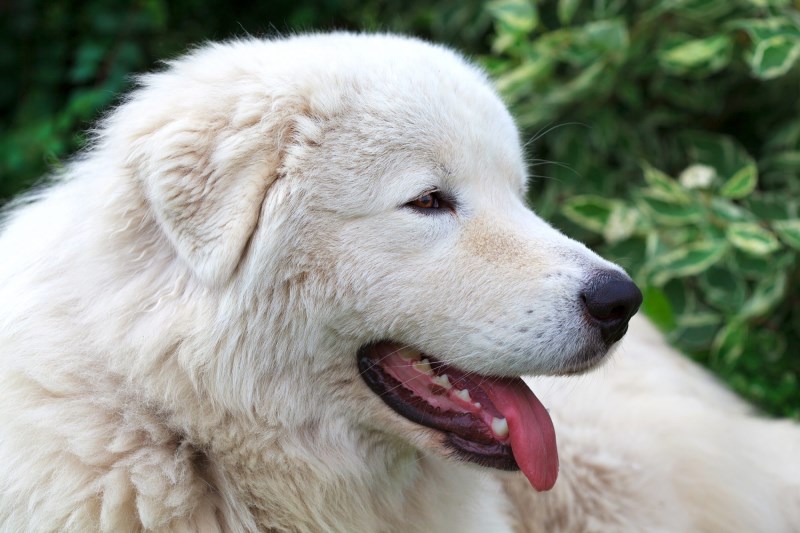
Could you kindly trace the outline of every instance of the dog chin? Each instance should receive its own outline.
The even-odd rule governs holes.
[[[568,359],[564,365],[550,375],[559,376],[570,376],[582,374],[595,369],[605,364],[616,350],[620,343],[616,342],[611,347],[607,347],[598,343],[585,349]]]

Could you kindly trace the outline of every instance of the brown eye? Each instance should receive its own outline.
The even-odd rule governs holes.
[[[447,213],[455,213],[455,204],[447,195],[438,190],[434,189],[424,193],[418,197],[404,204],[404,208],[409,208],[418,213],[426,215],[439,215]]]
[[[418,198],[410,202],[409,201],[409,205],[422,209],[438,209],[440,206],[439,198],[436,192],[430,192],[424,194]]]

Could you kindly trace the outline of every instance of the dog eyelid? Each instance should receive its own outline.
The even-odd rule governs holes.
[[[437,214],[446,210],[453,211],[453,205],[441,191],[437,189],[433,189],[423,193],[416,198],[406,203],[403,207],[408,207],[427,215]]]

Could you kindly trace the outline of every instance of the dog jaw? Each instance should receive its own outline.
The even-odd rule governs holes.
[[[409,420],[441,432],[446,446],[455,452],[458,458],[485,466],[505,470],[521,469],[537,490],[549,490],[554,484],[558,470],[558,463],[553,425],[544,407],[519,378],[507,379],[464,373],[439,361],[431,361],[420,352],[390,343],[379,343],[362,348],[357,356],[361,376],[370,388],[390,407]]]

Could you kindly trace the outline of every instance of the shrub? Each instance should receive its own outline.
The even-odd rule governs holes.
[[[800,125],[797,60],[800,55],[800,13],[786,0],[559,1],[496,0],[487,5],[496,22],[491,54],[483,59],[525,130],[541,132],[534,137],[534,173],[552,159],[546,178],[535,181],[530,201],[555,223],[628,269],[645,290],[644,312],[681,348],[712,369],[736,389],[773,413],[800,417],[800,302],[798,256],[800,252]]]

